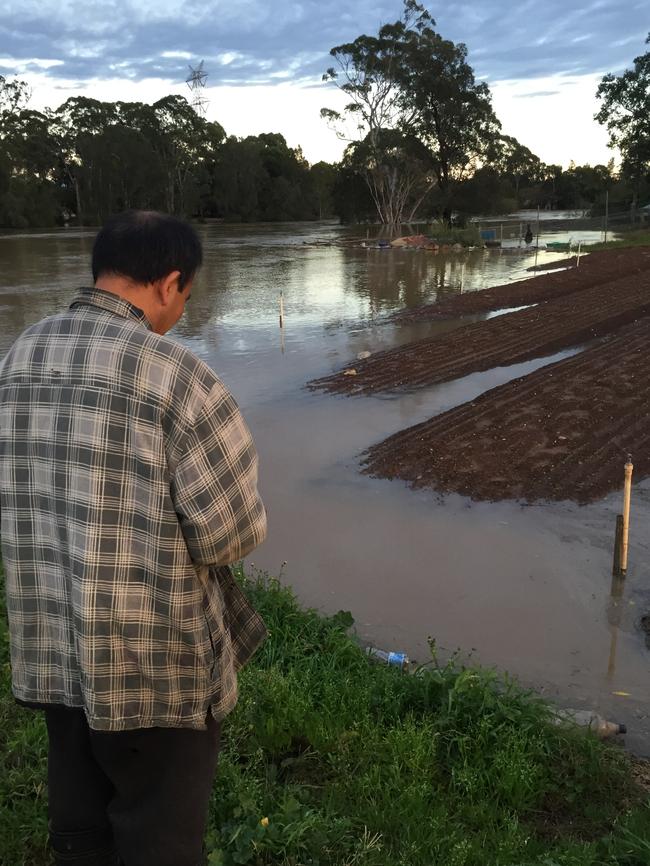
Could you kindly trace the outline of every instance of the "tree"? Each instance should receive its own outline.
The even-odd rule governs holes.
[[[604,76],[597,90],[597,98],[603,102],[594,119],[606,126],[609,133],[609,147],[619,149],[622,159],[622,172],[633,183],[635,205],[641,183],[649,178],[650,172],[650,50],[634,59],[634,67],[617,76],[611,73]],[[645,43],[650,45],[650,33]]]
[[[101,184],[101,178],[95,176],[89,155],[92,151],[94,136],[101,135],[110,124],[116,122],[117,114],[115,103],[109,103],[85,97],[71,97],[53,113],[52,132],[56,139],[60,154],[60,173],[62,181],[71,192],[73,199],[70,204],[79,224],[83,224],[88,216],[95,222],[101,221],[101,213],[97,210],[95,188]]]
[[[502,133],[490,143],[487,152],[487,164],[498,172],[501,176],[506,177],[512,182],[517,197],[521,186],[530,186],[542,180],[544,171],[544,166],[540,158],[513,137]]]
[[[57,200],[57,189],[53,179],[58,156],[50,132],[50,119],[48,115],[26,108],[31,93],[26,83],[18,80],[8,81],[0,75],[0,225],[18,228],[51,224],[56,221],[60,211]]]
[[[322,161],[311,166],[310,173],[311,182],[318,204],[318,218],[322,219],[330,217],[334,213],[333,193],[337,175],[337,171],[334,165]]]
[[[353,42],[334,47],[330,52],[339,65],[328,69],[323,78],[335,84],[349,99],[342,112],[322,108],[321,115],[337,128],[340,137],[350,137],[356,149],[362,144],[365,158],[360,168],[371,192],[381,222],[391,223],[414,218],[430,190],[437,185],[445,217],[450,218],[454,186],[475,169],[485,159],[488,146],[498,132],[500,125],[492,109],[487,84],[477,84],[467,60],[466,46],[445,40],[434,30],[435,22],[425,8],[414,0],[404,0],[404,12],[397,22],[381,27],[377,37],[362,35]],[[346,122],[356,125],[353,138],[344,132]],[[401,170],[396,154],[399,150],[403,158]]]
[[[25,107],[29,101],[31,95],[31,91],[27,82],[15,79],[11,81],[7,80],[4,76],[0,75],[0,118],[6,112],[10,114],[15,112]]]
[[[467,62],[467,47],[442,38],[434,29],[435,22],[424,8],[411,0],[405,0],[405,8],[418,16],[414,27],[404,32],[397,79],[400,86],[400,100],[411,130],[427,148],[443,206],[443,216],[450,221],[454,186],[470,175],[487,160],[490,148],[498,138],[501,125],[492,109],[490,92],[487,83],[476,83],[472,68]]]

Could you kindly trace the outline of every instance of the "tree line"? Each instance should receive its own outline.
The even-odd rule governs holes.
[[[405,0],[401,18],[371,34],[331,49],[334,64],[322,77],[346,94],[344,110],[322,109],[322,117],[348,145],[338,164],[308,164],[299,148],[290,148],[279,132],[241,138],[227,135],[222,126],[197,114],[183,96],[169,95],[151,105],[138,102],[106,102],[74,96],[57,108],[39,111],[29,108],[29,88],[23,81],[0,78],[0,226],[14,228],[45,226],[64,223],[99,224],[108,214],[129,208],[151,208],[192,217],[245,222],[339,218],[346,222],[373,221],[394,224],[432,218],[461,220],[476,213],[502,213],[524,207],[603,210],[606,195],[613,209],[635,205],[650,195],[650,51],[621,76],[605,75],[596,94],[603,104],[595,119],[608,127],[611,146],[620,149],[622,165],[570,166],[567,170],[543,163],[530,149],[504,133],[492,107],[488,84],[476,81],[465,45],[442,38],[427,10],[415,0]]]

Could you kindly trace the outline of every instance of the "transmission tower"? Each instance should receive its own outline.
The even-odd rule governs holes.
[[[197,67],[189,66],[190,72],[186,80],[188,86],[192,93],[192,99],[191,104],[198,115],[205,117],[209,99],[203,95],[203,89],[205,86],[208,75],[204,68],[204,61],[202,60]]]

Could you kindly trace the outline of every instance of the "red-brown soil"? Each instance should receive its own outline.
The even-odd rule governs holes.
[[[379,391],[424,387],[500,366],[514,364],[549,354],[611,333],[622,326],[650,314],[650,269],[635,274],[543,302],[536,306],[456,329],[448,333],[377,353],[364,360],[351,362],[347,369],[309,383],[310,388],[350,394],[368,394]]]
[[[581,258],[579,267],[575,266],[575,257],[556,262],[551,267],[568,266],[568,270],[556,273],[540,275],[516,282],[445,298],[436,303],[401,311],[393,317],[393,321],[417,321],[450,318],[462,315],[528,305],[551,299],[650,270],[650,249],[641,247],[633,249],[618,249],[594,252]]]
[[[369,450],[365,456],[365,473],[387,478],[401,478],[413,486],[463,494],[482,501],[518,498],[530,501],[571,499],[586,504],[622,486],[624,461],[628,452],[633,455],[635,481],[650,475],[650,318],[628,327],[578,355],[546,367],[490,391],[475,400],[394,435]]]

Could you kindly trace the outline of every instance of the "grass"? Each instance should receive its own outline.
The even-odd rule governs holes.
[[[299,606],[291,591],[274,580],[239,576],[270,628],[269,640],[242,674],[240,704],[225,726],[223,748],[211,806],[207,842],[210,866],[241,864],[299,866],[563,866],[646,866],[650,863],[650,810],[646,797],[635,787],[627,754],[576,729],[551,725],[552,710],[542,700],[492,671],[436,663],[435,658],[411,677],[391,668],[371,665],[349,633],[353,618],[345,612],[327,618]],[[3,625],[0,706],[0,864],[39,866],[46,864],[45,732],[39,715],[17,708],[10,697],[6,629]]]
[[[590,251],[595,251],[636,247],[650,246],[650,227],[643,229],[631,229],[623,231],[617,228],[616,233],[621,235],[617,241],[608,241],[607,244],[601,242],[592,244],[583,245],[583,248]]]

